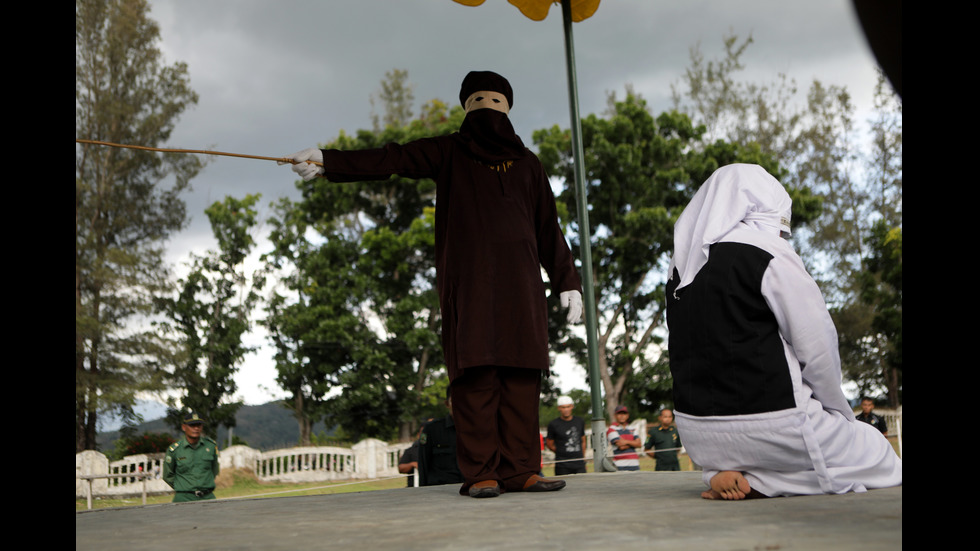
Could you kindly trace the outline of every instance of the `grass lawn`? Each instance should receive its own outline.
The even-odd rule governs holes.
[[[235,469],[229,472],[222,472],[217,479],[215,494],[219,499],[236,498],[257,498],[331,494],[391,489],[405,487],[406,483],[403,477],[365,481],[347,481],[299,483],[264,483],[259,481],[248,471]],[[93,498],[92,509],[134,506],[143,506],[142,496],[124,498]],[[173,494],[147,496],[146,505],[172,502]],[[87,511],[87,499],[76,499],[76,511]]]

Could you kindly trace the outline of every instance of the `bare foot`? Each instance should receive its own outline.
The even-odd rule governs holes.
[[[710,490],[702,492],[701,496],[706,499],[740,500],[745,499],[750,494],[751,490],[749,483],[740,471],[722,471],[715,475],[710,482]]]

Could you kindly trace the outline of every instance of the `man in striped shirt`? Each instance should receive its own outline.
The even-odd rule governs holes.
[[[636,450],[643,445],[643,441],[634,434],[633,430],[628,427],[629,412],[626,406],[620,405],[615,410],[616,422],[607,429],[607,439],[613,450],[613,461],[619,471],[639,471],[639,457]]]

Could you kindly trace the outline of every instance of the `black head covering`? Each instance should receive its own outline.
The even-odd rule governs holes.
[[[508,81],[503,77],[496,73],[489,71],[472,71],[467,74],[462,83],[459,97],[461,105],[465,108],[465,102],[474,92],[481,91],[490,91],[497,92],[505,96],[508,102],[508,107],[513,109],[513,91]]]
[[[525,156],[528,151],[514,130],[507,114],[494,109],[484,108],[468,112],[458,132],[454,135],[457,141],[479,161],[492,163],[519,159]],[[463,81],[460,92],[460,102],[464,105],[467,98],[473,93],[479,91],[492,91],[500,93],[505,96],[511,108],[513,105],[513,92],[508,81],[504,77],[489,71],[474,71],[467,74]]]

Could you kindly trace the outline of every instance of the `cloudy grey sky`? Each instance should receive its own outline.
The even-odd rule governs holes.
[[[435,97],[454,104],[462,78],[469,70],[493,70],[510,79],[515,95],[511,118],[518,133],[530,147],[532,131],[554,125],[569,127],[568,93],[560,6],[554,5],[545,21],[533,22],[504,0],[487,0],[483,6],[469,7],[445,0],[150,0],[152,18],[159,22],[165,60],[186,62],[200,102],[182,117],[166,147],[213,150],[263,156],[281,156],[334,139],[341,130],[350,132],[371,127],[370,95],[376,93],[387,71],[407,69],[418,105]],[[594,16],[573,26],[581,116],[604,111],[609,91],[622,96],[627,83],[647,100],[655,114],[670,107],[670,85],[677,84],[689,62],[689,50],[697,44],[709,59],[721,57],[726,33],[755,39],[744,56],[746,79],[767,83],[784,72],[805,88],[814,80],[847,87],[859,111],[871,106],[876,64],[848,0],[602,0]],[[261,192],[263,209],[280,197],[298,198],[292,171],[273,162],[229,157],[211,157],[212,161],[192,183],[193,191],[186,197],[193,222],[172,240],[170,256],[174,263],[215,246],[203,209],[222,198]],[[239,394],[249,404],[260,404],[284,396],[277,386],[269,349],[249,357],[238,375]],[[583,371],[576,367],[558,373],[564,389],[579,387]],[[251,344],[266,344],[261,333],[254,334]]]

